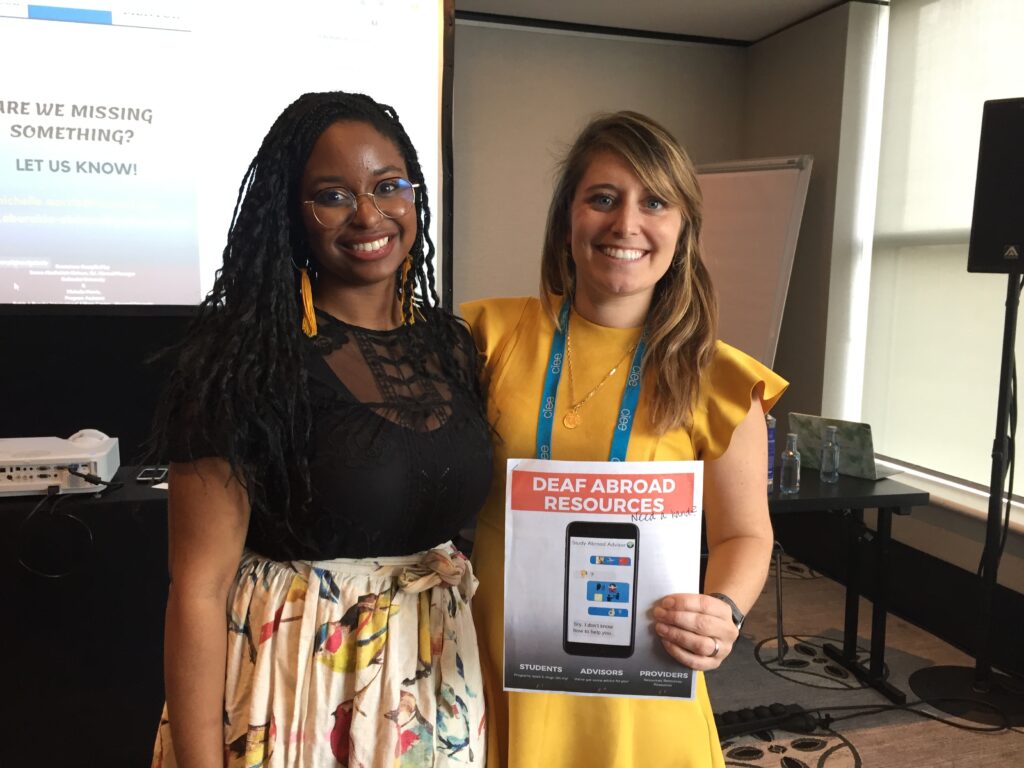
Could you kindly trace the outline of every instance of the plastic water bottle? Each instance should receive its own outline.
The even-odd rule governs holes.
[[[824,483],[837,483],[839,478],[839,455],[840,447],[838,442],[836,426],[827,426],[821,447],[820,456],[820,480]]]
[[[797,444],[797,434],[788,432],[786,446],[781,455],[780,490],[781,494],[794,494],[800,491],[800,469],[801,459]]]
[[[767,491],[770,495],[774,486],[773,481],[776,431],[776,419],[770,414],[766,414],[767,440]]]

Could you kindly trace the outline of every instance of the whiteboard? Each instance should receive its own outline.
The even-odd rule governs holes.
[[[703,255],[718,294],[719,306],[719,338],[771,366],[774,360],[813,160],[810,155],[702,165],[697,169],[704,200]]]

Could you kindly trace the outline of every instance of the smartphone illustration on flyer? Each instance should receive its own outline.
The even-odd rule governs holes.
[[[636,618],[636,587],[639,550],[639,529],[631,523],[574,521],[566,526],[565,587],[563,621],[563,648],[567,653],[575,655],[627,658],[634,653]]]

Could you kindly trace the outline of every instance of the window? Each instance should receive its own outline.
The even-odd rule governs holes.
[[[990,479],[1007,280],[1005,275],[967,274],[966,269],[983,101],[1024,96],[1024,70],[1020,57],[1020,36],[1024,28],[1024,4],[1018,0],[900,0],[891,5],[865,364],[862,418],[872,424],[877,452],[988,487]],[[1017,333],[1017,359],[1024,362],[1024,334]]]

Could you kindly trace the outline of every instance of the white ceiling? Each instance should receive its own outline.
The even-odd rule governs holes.
[[[759,40],[831,7],[842,4],[842,0],[455,0],[456,11],[481,13],[674,34],[748,41]]]

